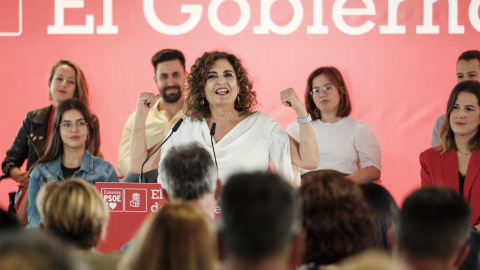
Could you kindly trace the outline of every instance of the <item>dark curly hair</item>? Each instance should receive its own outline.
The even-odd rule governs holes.
[[[211,113],[208,102],[205,98],[205,87],[209,71],[216,61],[220,59],[226,59],[233,66],[239,87],[239,103],[236,98],[234,106],[236,111],[240,112],[240,115],[244,116],[253,111],[254,108],[257,103],[256,94],[253,90],[253,84],[249,77],[248,72],[243,66],[241,60],[234,55],[226,52],[218,51],[213,51],[211,52],[206,52],[199,58],[195,62],[187,78],[187,82],[189,91],[185,102],[185,106],[184,110],[186,115],[196,120],[202,120],[211,116]],[[204,104],[199,103],[204,100]]]
[[[378,246],[374,231],[374,218],[359,186],[355,183],[345,178],[336,171],[317,171],[308,175],[308,177],[302,177],[304,182],[300,190],[303,220],[303,225],[306,232],[306,246],[303,263],[313,263],[317,265],[324,265],[336,263],[345,258],[372,247]]]

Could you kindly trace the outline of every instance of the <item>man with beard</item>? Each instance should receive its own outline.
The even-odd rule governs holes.
[[[184,117],[183,109],[184,98],[182,95],[182,88],[185,84],[185,59],[183,53],[174,49],[164,49],[156,53],[152,58],[152,64],[155,70],[154,78],[160,93],[161,97],[148,113],[145,124],[145,133],[147,146],[150,152],[167,134],[170,129],[179,119]],[[118,166],[118,170],[124,177],[122,182],[139,182],[139,175],[130,172],[130,142],[131,134],[135,117],[135,111],[128,119],[125,125],[119,149]],[[144,173],[146,182],[157,182],[158,170],[154,169]]]

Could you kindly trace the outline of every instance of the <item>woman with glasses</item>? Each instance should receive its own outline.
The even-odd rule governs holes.
[[[67,99],[58,105],[53,117],[52,128],[49,143],[45,153],[33,166],[29,173],[28,201],[28,221],[31,227],[37,226],[40,220],[40,216],[37,208],[36,201],[37,195],[39,190],[45,183],[53,181],[63,181],[69,178],[79,178],[84,179],[93,185],[97,182],[118,182],[118,177],[112,164],[100,158],[95,157],[87,150],[92,142],[93,126],[91,123],[91,117],[87,106],[81,101],[77,99]]]
[[[314,170],[335,170],[346,175],[346,178],[358,183],[368,182],[380,179],[381,160],[380,162],[381,150],[378,140],[371,126],[348,117],[351,111],[351,104],[346,84],[340,72],[334,67],[321,67],[312,72],[308,78],[305,94],[306,109],[313,119],[312,125],[317,141],[320,158],[319,166]],[[288,127],[287,131],[294,139],[299,140],[300,123],[295,122]],[[302,170],[303,175],[310,170]]]
[[[26,222],[26,210],[27,203],[24,199],[28,185],[28,176],[27,171],[31,169],[33,164],[43,155],[48,145],[54,112],[57,106],[63,101],[70,98],[78,98],[88,106],[89,102],[89,91],[87,82],[81,69],[74,63],[68,60],[60,60],[53,65],[51,70],[48,82],[48,95],[51,102],[50,106],[32,111],[27,114],[12,144],[11,148],[7,151],[5,159],[2,164],[2,171],[6,174],[2,177],[10,177],[19,183],[19,191],[17,195],[15,208],[17,212],[17,216],[22,222]],[[98,119],[93,113],[92,116],[93,133],[91,137],[92,142],[88,149],[94,155],[99,155],[100,140]],[[21,168],[26,159],[27,161],[26,169],[24,172]]]

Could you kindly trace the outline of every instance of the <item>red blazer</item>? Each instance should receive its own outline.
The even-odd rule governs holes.
[[[441,185],[446,186],[458,192],[459,188],[458,167],[456,151],[455,150],[451,150],[442,154],[434,149],[430,148],[420,154],[421,174],[421,187],[429,185]],[[463,190],[463,195],[470,204],[472,209],[472,213],[471,226],[475,225],[480,216],[480,151],[472,151],[465,179]]]

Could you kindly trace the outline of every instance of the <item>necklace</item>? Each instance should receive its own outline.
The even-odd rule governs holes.
[[[457,150],[457,153],[463,155],[467,156],[471,154],[471,152],[465,153],[460,152],[462,151]]]

